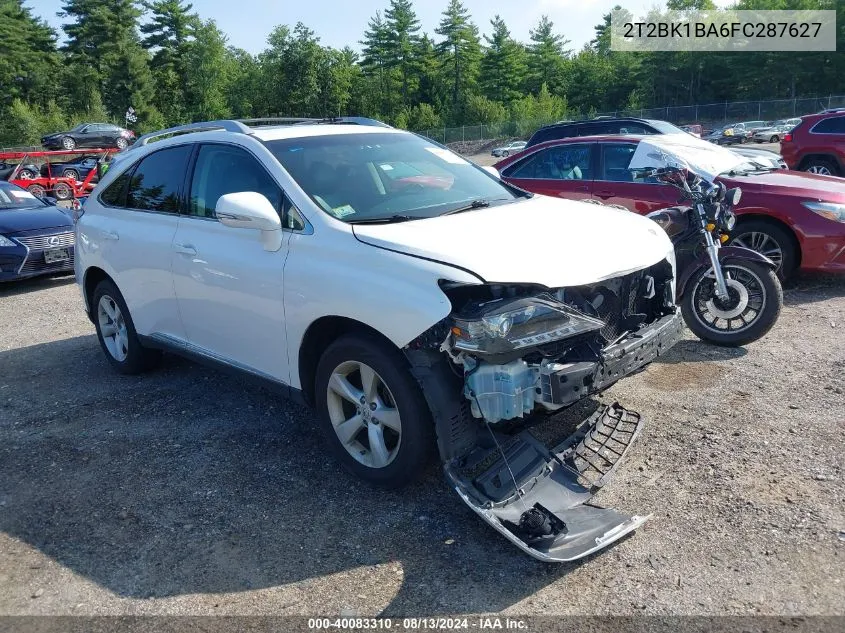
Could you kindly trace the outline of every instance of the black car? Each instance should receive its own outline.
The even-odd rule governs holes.
[[[530,147],[548,141],[581,136],[634,134],[639,135],[683,133],[681,129],[665,121],[635,118],[619,118],[603,117],[590,120],[560,122],[543,127],[536,131],[529,140],[526,147]]]
[[[25,164],[20,166],[15,176],[18,179],[24,179],[24,180],[33,178],[40,172],[37,166],[33,164]],[[10,180],[18,165],[1,161],[0,162],[0,180],[5,181]]]
[[[46,136],[41,139],[42,146],[46,149],[61,149],[70,150],[80,147],[89,147],[104,148],[115,147],[123,149],[134,142],[135,136],[133,132],[109,123],[83,123],[68,131],[51,134]]]
[[[61,162],[52,162],[43,164],[40,169],[41,175],[45,177],[59,177],[72,178],[78,181],[85,180],[91,171],[97,172],[98,158],[90,156],[81,156],[72,160]],[[97,177],[95,176],[93,180],[95,183]]]
[[[42,275],[73,272],[74,248],[73,224],[70,216],[58,208],[34,196],[27,191],[10,183],[0,181],[0,281],[9,281]]]

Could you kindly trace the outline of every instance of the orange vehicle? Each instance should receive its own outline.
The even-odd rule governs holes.
[[[79,175],[79,170],[54,170],[50,164],[64,164],[60,159],[79,157],[97,157],[97,162],[101,164],[118,150],[114,148],[65,150],[53,151],[22,151],[0,152],[0,161],[17,161],[17,165],[5,179],[10,182],[27,190],[37,197],[51,196],[59,200],[66,200],[88,195],[95,185],[95,178],[99,173],[100,169],[90,169],[82,181],[72,177],[59,176],[55,174],[69,173]],[[32,175],[30,169],[23,169],[22,166],[37,163],[43,164],[39,173]]]

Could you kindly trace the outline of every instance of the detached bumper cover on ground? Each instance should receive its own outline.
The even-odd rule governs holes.
[[[615,403],[597,411],[581,423],[573,434],[556,447],[549,449],[526,430],[512,437],[490,431],[489,443],[478,446],[468,454],[446,464],[446,477],[463,501],[498,532],[526,553],[538,559],[551,562],[564,562],[579,559],[612,544],[642,525],[650,516],[629,515],[587,504],[596,492],[605,485],[640,432],[643,422],[640,415]],[[594,391],[599,391],[621,378],[640,369],[670,348],[682,335],[682,323],[678,314],[666,316],[626,339],[605,349],[595,370]]]

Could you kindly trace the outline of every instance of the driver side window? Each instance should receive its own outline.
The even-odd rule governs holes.
[[[280,213],[282,209],[282,190],[256,158],[242,149],[228,145],[205,144],[200,147],[192,177],[188,210],[188,215],[210,219],[216,219],[215,209],[218,199],[225,194],[240,192],[257,192],[263,194]]]

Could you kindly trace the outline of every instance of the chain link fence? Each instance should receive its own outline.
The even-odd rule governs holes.
[[[751,120],[770,120],[795,117],[818,112],[830,108],[845,107],[845,95],[831,96],[826,97],[739,102],[729,102],[631,110],[622,110],[597,113],[593,116],[632,117],[664,120],[679,125],[696,123],[708,127],[722,126],[730,123]],[[540,127],[556,121],[539,119],[537,120],[438,128],[417,131],[422,135],[444,144],[504,139],[508,138],[527,137]],[[583,120],[591,117],[575,115],[572,120]]]

